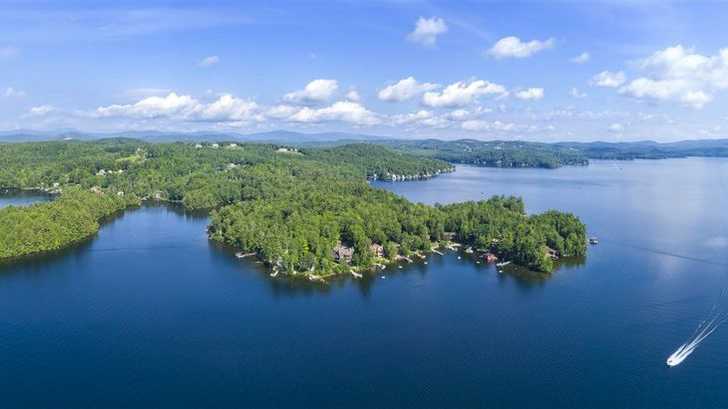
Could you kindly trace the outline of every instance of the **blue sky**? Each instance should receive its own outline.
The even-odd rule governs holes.
[[[554,140],[670,140],[728,137],[728,3],[676,3],[644,1],[596,2],[422,2],[418,1],[248,2],[138,1],[26,1],[0,3],[0,130],[25,129],[51,130],[71,128],[86,131],[150,130],[212,130],[248,133],[280,129],[308,132],[339,131],[406,137]]]

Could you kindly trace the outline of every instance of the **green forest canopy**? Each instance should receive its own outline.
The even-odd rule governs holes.
[[[486,201],[437,206],[415,204],[384,190],[372,188],[366,178],[425,177],[453,170],[447,162],[392,150],[383,146],[356,144],[327,149],[305,149],[300,152],[272,144],[198,143],[149,144],[128,138],[92,142],[52,142],[17,144],[0,144],[0,187],[58,189],[64,193],[55,202],[27,207],[0,209],[0,238],[7,249],[0,258],[14,257],[60,248],[94,234],[102,218],[145,199],[179,201],[188,209],[213,209],[210,229],[211,237],[247,252],[255,252],[265,261],[284,273],[330,274],[368,267],[385,259],[377,259],[372,244],[380,245],[388,259],[418,251],[429,251],[450,232],[454,232],[458,241],[491,250],[516,263],[539,271],[551,271],[554,267],[549,248],[564,256],[581,256],[586,250],[585,227],[575,216],[554,211],[532,216],[525,215],[521,199],[496,197]],[[351,259],[337,259],[333,249],[342,246],[353,250]]]

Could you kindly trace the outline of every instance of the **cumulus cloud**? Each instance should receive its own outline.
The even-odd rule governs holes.
[[[26,94],[23,90],[19,90],[12,87],[8,87],[4,90],[3,94],[5,97],[16,98],[24,97],[27,95]]]
[[[50,105],[39,105],[41,106],[36,106],[31,108],[29,111],[29,115],[34,116],[42,116],[47,115],[57,110],[56,109],[56,108]]]
[[[448,30],[448,26],[442,18],[435,17],[427,18],[420,17],[417,21],[414,31],[408,34],[407,39],[412,42],[420,44],[424,46],[435,46],[438,36],[447,32]]]
[[[433,112],[425,110],[420,110],[414,113],[400,114],[396,114],[391,117],[393,123],[399,125],[404,125],[416,123],[433,118],[434,116]]]
[[[287,118],[291,116],[300,110],[300,108],[295,106],[287,105],[278,105],[268,108],[265,113],[265,116],[276,119],[283,119]]]
[[[198,62],[198,66],[203,67],[209,67],[217,64],[220,62],[220,58],[217,56],[209,56],[204,58]]]
[[[583,64],[589,61],[591,57],[589,53],[587,52],[582,52],[582,53],[570,59],[570,62],[577,64]]]
[[[483,80],[473,80],[469,82],[460,81],[449,85],[441,92],[431,91],[424,94],[422,99],[422,103],[427,106],[434,107],[462,107],[470,104],[479,97],[485,95],[493,95],[504,96],[508,94],[505,87],[501,85]]]
[[[692,107],[696,109],[700,109],[706,104],[712,101],[713,97],[709,95],[702,91],[696,90],[698,91],[687,91],[680,97],[680,101],[687,105]]]
[[[464,121],[482,116],[484,114],[494,111],[490,108],[478,106],[474,108],[464,109],[457,109],[453,110],[446,114],[447,118],[453,121]]]
[[[517,125],[513,123],[505,123],[497,120],[492,122],[483,120],[469,120],[462,123],[461,126],[464,130],[473,131],[513,131],[517,129]]]
[[[418,83],[414,77],[410,76],[410,77],[403,79],[396,83],[385,87],[378,92],[378,99],[385,101],[403,101],[408,100],[424,92],[433,90],[439,87],[439,85],[431,83]]]
[[[728,89],[728,48],[722,49],[717,55],[707,56],[696,53],[691,49],[679,45],[656,52],[641,62],[640,67],[647,75],[637,78],[619,89],[619,93],[637,98],[644,98],[659,101],[673,100],[694,108],[699,109],[713,100],[714,93]]]
[[[613,133],[622,133],[624,130],[624,125],[623,125],[619,123],[614,123],[609,126],[608,130]]]
[[[541,100],[544,96],[544,88],[529,88],[522,90],[518,91],[514,94],[516,98],[523,100]]]
[[[258,104],[253,101],[241,99],[228,94],[220,96],[216,101],[206,105],[201,105],[193,111],[191,117],[195,119],[220,122],[231,121],[245,121],[255,119],[258,114],[259,108]]]
[[[368,109],[353,99],[359,95],[350,89],[347,100],[339,101],[327,106],[319,107],[290,104],[281,104],[273,106],[262,106],[253,100],[240,98],[228,94],[224,94],[209,102],[203,102],[189,95],[182,95],[172,92],[163,97],[153,96],[142,99],[132,104],[118,104],[99,107],[92,112],[84,112],[87,116],[97,118],[107,118],[111,117],[144,120],[167,120],[191,122],[207,122],[232,126],[251,124],[260,124],[272,121],[303,123],[343,122],[354,125],[361,126],[380,124],[385,117]]]
[[[490,48],[487,53],[491,56],[497,59],[512,58],[526,58],[536,53],[553,47],[554,43],[553,37],[543,41],[538,40],[534,40],[527,42],[523,42],[518,37],[510,36],[501,39]]]
[[[361,100],[361,96],[360,95],[356,89],[352,89],[347,92],[345,96],[347,100],[355,102],[359,102]]]
[[[328,79],[317,79],[308,83],[303,90],[296,91],[289,93],[284,96],[284,100],[295,103],[320,102],[330,99],[338,89],[338,83],[336,80]]]
[[[373,125],[379,123],[380,120],[377,115],[360,104],[352,101],[339,101],[329,106],[321,108],[316,108],[304,107],[286,119],[290,121],[306,123],[316,123],[326,121],[339,121],[359,125]]]
[[[622,71],[614,72],[606,71],[602,71],[594,76],[591,81],[592,85],[601,87],[616,88],[620,86],[625,83],[626,79],[625,73]]]
[[[173,92],[164,97],[154,96],[145,98],[133,104],[120,104],[98,107],[95,112],[98,117],[114,117],[153,118],[178,115],[184,116],[200,108],[200,103],[195,99],[190,96],[184,95],[180,95]]]

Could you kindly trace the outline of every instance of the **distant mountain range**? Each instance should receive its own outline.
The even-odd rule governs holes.
[[[131,138],[151,142],[196,141],[260,141],[290,144],[298,144],[332,142],[345,140],[352,141],[376,141],[393,138],[370,135],[336,132],[314,133],[303,133],[280,130],[249,134],[243,134],[231,132],[209,132],[205,131],[191,132],[136,131],[108,132],[83,132],[70,129],[65,130],[47,131],[24,130],[0,131],[0,142],[21,142],[63,140],[92,140],[108,138]]]
[[[19,142],[61,140],[94,140],[108,138],[130,138],[150,142],[196,141],[203,142],[220,141],[267,142],[305,147],[324,147],[352,143],[373,143],[385,145],[398,150],[422,154],[458,163],[471,163],[483,166],[504,166],[508,167],[527,166],[552,167],[574,164],[585,164],[588,159],[658,159],[694,156],[707,157],[728,157],[728,139],[687,140],[678,142],[660,143],[653,141],[619,142],[566,142],[548,143],[517,141],[486,141],[470,139],[449,140],[427,139],[410,139],[339,132],[303,133],[280,130],[249,134],[229,132],[187,132],[131,131],[102,133],[82,132],[70,129],[51,131],[40,131],[26,130],[0,131],[0,142]]]

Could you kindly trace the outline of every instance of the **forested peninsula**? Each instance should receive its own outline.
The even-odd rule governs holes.
[[[533,270],[551,272],[556,258],[584,255],[586,248],[586,229],[576,216],[555,211],[527,216],[520,198],[496,197],[484,201],[432,206],[412,203],[389,192],[371,187],[367,180],[410,180],[432,177],[454,169],[450,163],[430,157],[401,152],[381,145],[355,144],[323,149],[300,149],[272,144],[223,142],[213,143],[147,143],[137,140],[120,138],[90,142],[70,141],[0,144],[0,187],[43,190],[60,194],[52,203],[0,209],[0,260],[63,248],[94,234],[104,218],[147,200],[176,202],[188,209],[205,209],[211,211],[210,237],[259,258],[277,274],[320,278],[342,273],[359,273],[398,260],[408,260],[447,246],[464,245]]]

